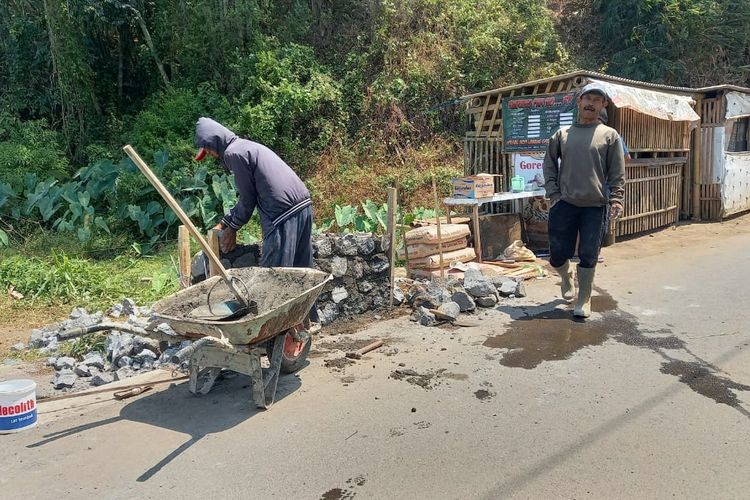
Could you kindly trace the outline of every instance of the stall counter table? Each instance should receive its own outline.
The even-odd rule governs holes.
[[[511,192],[496,193],[491,197],[472,199],[444,198],[443,203],[449,207],[447,217],[448,224],[451,222],[450,211],[451,206],[472,207],[472,222],[474,237],[474,245],[477,252],[477,261],[482,263],[481,246],[481,238],[479,228],[479,207],[484,204],[489,203],[507,201],[513,201],[515,214],[520,211],[518,204],[519,200],[529,198],[541,196],[545,196],[546,192],[543,188],[535,191]]]

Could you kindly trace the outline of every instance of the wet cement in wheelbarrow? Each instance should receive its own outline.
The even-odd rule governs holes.
[[[271,280],[266,280],[261,276],[252,278],[244,277],[240,273],[238,277],[245,280],[250,295],[249,299],[257,302],[258,316],[275,308],[288,301],[296,298],[319,283],[304,275],[292,274],[287,274],[276,272]],[[172,317],[191,318],[191,313],[195,308],[208,304],[208,289],[200,292],[196,290],[197,294],[168,305],[161,313]],[[216,303],[236,298],[223,281],[219,282],[211,293],[210,301]],[[248,314],[242,317],[252,317],[253,315]],[[241,318],[232,318],[236,320]]]

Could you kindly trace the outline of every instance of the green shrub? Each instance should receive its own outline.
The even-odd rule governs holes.
[[[51,129],[44,120],[23,121],[5,113],[0,113],[0,182],[4,182],[18,188],[22,183],[25,174],[30,173],[46,178],[51,177],[58,180],[70,175],[70,165],[66,157],[61,134]]]

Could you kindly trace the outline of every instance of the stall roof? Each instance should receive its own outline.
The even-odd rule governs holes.
[[[640,81],[623,78],[586,70],[578,70],[578,71],[523,83],[485,91],[464,96],[464,98],[469,98],[478,97],[511,91],[516,89],[538,85],[558,80],[564,80],[577,77],[584,77],[616,83],[620,83],[624,85],[649,89],[666,91],[672,93],[676,93],[688,95],[693,95],[701,93],[712,88],[700,89],[696,89],[684,87],[671,86]],[[746,90],[750,93],[750,88]]]

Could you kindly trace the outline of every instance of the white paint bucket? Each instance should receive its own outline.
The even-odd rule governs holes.
[[[0,382],[0,434],[5,434],[18,432],[35,426],[37,422],[36,393],[35,394],[36,384],[33,380],[23,379]]]

